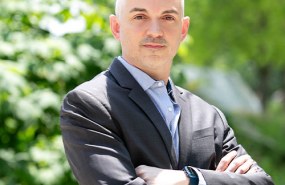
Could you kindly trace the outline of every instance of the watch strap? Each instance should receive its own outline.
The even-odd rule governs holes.
[[[197,173],[189,166],[185,166],[183,169],[183,170],[188,178],[190,179],[190,184],[188,185],[198,185],[199,183],[199,179]]]

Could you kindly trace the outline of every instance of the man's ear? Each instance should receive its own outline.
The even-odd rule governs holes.
[[[181,41],[183,41],[184,40],[188,33],[189,28],[190,24],[190,17],[186,16],[187,17],[184,17],[182,21],[183,21],[182,24]]]
[[[109,18],[110,24],[110,28],[115,39],[120,40],[120,26],[117,16],[113,15],[110,15]]]

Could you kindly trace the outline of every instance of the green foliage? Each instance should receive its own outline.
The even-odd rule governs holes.
[[[0,185],[7,185],[21,184],[37,185],[76,184],[64,154],[59,127],[59,111],[62,99],[66,92],[83,82],[90,79],[97,74],[108,67],[114,56],[119,54],[119,43],[113,39],[109,30],[108,17],[113,11],[113,0],[0,0],[0,7],[0,155]],[[233,113],[229,107],[224,111],[228,113],[229,122],[235,129],[239,140],[254,157],[273,177],[277,184],[284,184],[285,180],[282,173],[285,169],[284,158],[285,149],[282,143],[284,134],[284,130],[285,55],[283,51],[285,40],[283,36],[285,30],[284,17],[285,8],[283,0],[271,1],[262,0],[252,1],[240,0],[232,1],[188,0],[186,4],[186,14],[191,16],[190,35],[182,45],[176,58],[173,73],[174,80],[207,99],[208,89],[198,92],[202,77],[195,81],[189,81],[182,73],[180,66],[176,63],[183,63],[182,68],[186,68],[189,62],[201,67],[217,68],[224,71],[235,69],[246,82],[246,86],[253,91],[262,102],[263,114]],[[242,92],[242,86],[236,85],[234,89],[238,89]],[[233,105],[233,101],[226,104]],[[216,102],[208,96],[209,100]],[[221,74],[213,76],[224,76]],[[236,99],[241,98],[236,95]]]
[[[0,90],[0,148],[0,184],[30,184],[76,184],[72,175],[64,154],[59,127],[59,111],[62,98],[66,92],[80,83],[91,78],[107,67],[119,50],[119,45],[110,36],[109,28],[106,20],[111,12],[111,9],[101,4],[95,4],[91,1],[67,1],[53,0],[47,1],[29,0],[25,1],[19,0],[1,0],[0,5]]]

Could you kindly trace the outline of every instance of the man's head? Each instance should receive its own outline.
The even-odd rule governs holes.
[[[121,42],[122,52],[122,56],[131,64],[137,67],[151,76],[159,79],[161,75],[164,76],[168,76],[173,59],[176,54],[181,41],[186,37],[189,25],[189,17],[184,17],[184,0],[116,0],[116,15],[110,15],[110,24],[112,32],[115,38]]]

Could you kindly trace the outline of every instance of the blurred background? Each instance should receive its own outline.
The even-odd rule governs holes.
[[[48,185],[77,184],[72,175],[64,154],[59,127],[59,111],[62,99],[67,92],[79,84],[90,79],[103,70],[107,68],[115,56],[120,55],[120,44],[111,36],[108,20],[109,14],[113,12],[114,0],[0,0],[0,161],[0,185]],[[174,62],[172,77],[176,83],[195,93],[221,109],[226,115],[229,123],[235,130],[238,140],[254,158],[273,178],[277,185],[285,185],[285,136],[285,20],[285,1],[281,0],[270,1],[266,0],[233,0],[229,1],[215,0],[186,0],[186,14],[191,17],[191,25],[188,37],[182,45]]]

